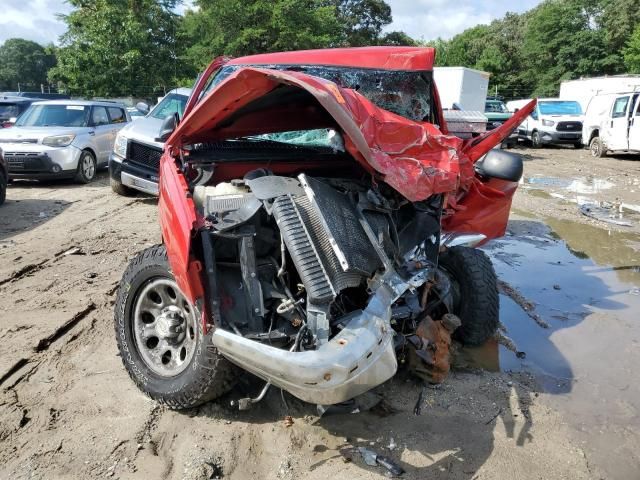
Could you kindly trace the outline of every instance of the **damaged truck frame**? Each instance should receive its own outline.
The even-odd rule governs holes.
[[[421,333],[444,323],[462,343],[477,345],[487,340],[498,326],[498,295],[494,270],[488,257],[475,247],[505,233],[512,197],[522,173],[522,160],[512,153],[494,150],[536,105],[534,100],[501,126],[477,138],[464,140],[449,134],[432,77],[434,49],[407,47],[368,47],[265,54],[231,60],[217,58],[198,79],[181,121],[167,117],[158,138],[166,143],[161,161],[159,210],[163,244],[144,250],[132,260],[120,283],[115,310],[116,337],[124,365],[139,388],[154,399],[173,408],[188,408],[218,397],[232,388],[239,367],[266,381],[259,397],[240,401],[241,409],[260,399],[272,384],[305,401],[325,405],[346,401],[390,379],[396,373],[399,357],[411,355],[428,365],[437,365],[433,344]],[[195,169],[211,172],[209,185],[190,185]]]

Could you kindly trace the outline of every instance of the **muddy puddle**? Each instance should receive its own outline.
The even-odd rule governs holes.
[[[562,412],[568,424],[574,427],[594,452],[640,428],[640,385],[638,373],[640,369],[640,236],[632,233],[620,233],[579,223],[551,218],[538,219],[519,216],[510,221],[508,236],[488,245],[485,250],[491,257],[500,280],[515,291],[515,295],[501,289],[500,317],[508,335],[523,354],[518,355],[495,342],[476,349],[465,349],[461,356],[464,362],[490,370],[517,371],[525,370],[534,373],[541,388],[540,394]],[[625,453],[623,440],[619,450],[622,459]],[[602,461],[614,462],[614,457]]]
[[[557,199],[561,201],[578,205],[578,212],[593,219],[621,227],[632,227],[640,225],[640,205],[625,202],[618,197],[622,189],[633,193],[637,187],[637,178],[624,178],[615,183],[607,179],[594,177],[564,178],[536,175],[524,177],[521,183],[524,191],[530,196],[545,199]]]

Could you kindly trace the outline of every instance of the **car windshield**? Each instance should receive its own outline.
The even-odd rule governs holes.
[[[259,65],[256,67],[283,70],[292,70],[332,81],[341,87],[355,90],[379,107],[414,121],[432,121],[431,72],[379,70],[342,67],[291,65]],[[255,136],[251,138],[309,146],[324,146],[342,150],[340,135],[329,129],[319,129],[317,130],[288,132]],[[221,68],[205,88],[200,98],[204,98],[213,89],[237,70],[252,65],[230,65]]]
[[[18,106],[14,103],[0,103],[0,119],[4,120],[18,116],[19,110]]]
[[[162,119],[177,112],[180,118],[181,118],[188,99],[188,96],[175,93],[171,93],[164,97],[160,103],[154,107],[150,114],[151,117]]]
[[[88,120],[88,113],[91,107],[84,105],[60,104],[51,105],[43,104],[36,104],[31,106],[17,119],[16,126],[29,126],[40,127],[45,126],[86,127]]]
[[[485,112],[492,113],[508,113],[508,110],[506,106],[503,102],[497,101],[489,101],[485,103]]]
[[[579,103],[575,101],[542,101],[538,103],[539,109],[541,114],[546,115],[579,115],[582,113],[581,108]]]

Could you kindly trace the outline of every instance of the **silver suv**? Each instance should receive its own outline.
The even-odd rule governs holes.
[[[38,179],[73,178],[80,183],[89,183],[94,179],[97,169],[106,166],[117,134],[131,119],[124,105],[110,102],[62,100],[37,102],[33,103],[17,120],[14,126],[0,130],[0,147],[3,151],[11,179]]]

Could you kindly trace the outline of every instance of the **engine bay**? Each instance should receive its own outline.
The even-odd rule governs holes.
[[[440,240],[441,196],[419,203],[408,202],[384,185],[373,186],[364,181],[300,175],[296,177],[277,176],[264,168],[248,172],[243,178],[208,186],[195,186],[193,198],[199,212],[205,219],[202,246],[207,276],[209,308],[221,327],[245,338],[281,348],[312,351],[327,342],[343,329],[355,312],[360,311],[374,291],[381,275],[392,270],[407,280],[419,270],[426,271],[435,279]],[[406,292],[391,305],[391,323],[401,331],[405,322],[407,331],[413,331],[424,311],[426,298],[421,298],[423,292],[414,289]]]

